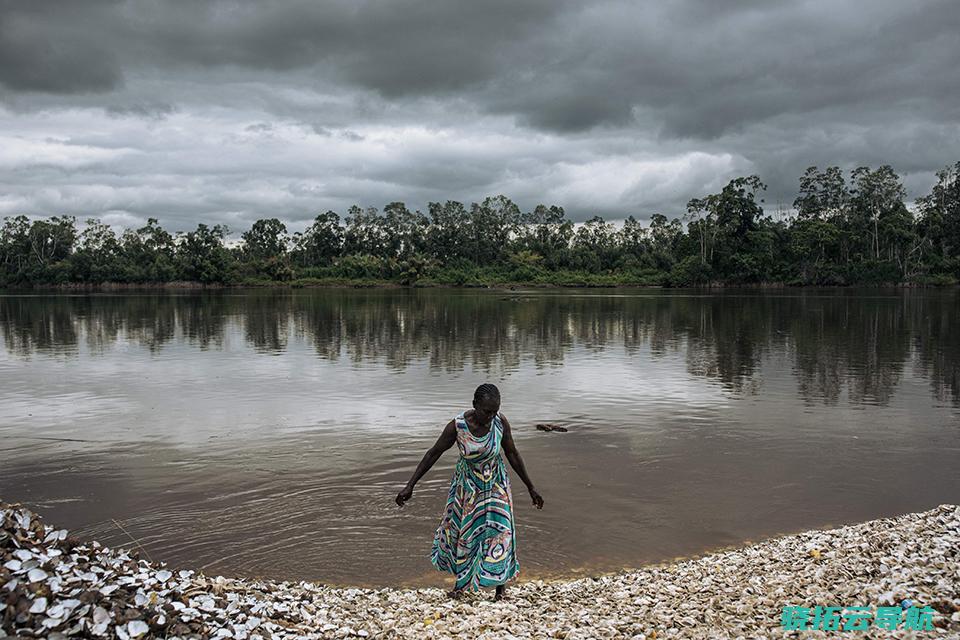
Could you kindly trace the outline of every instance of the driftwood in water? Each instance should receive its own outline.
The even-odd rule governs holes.
[[[549,423],[539,423],[534,426],[538,430],[550,432],[551,431],[565,432],[569,430],[565,427],[564,427]]]

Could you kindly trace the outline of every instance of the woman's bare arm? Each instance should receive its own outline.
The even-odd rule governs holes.
[[[527,487],[535,505],[539,508],[542,508],[543,500],[536,490],[526,471],[524,463],[515,445],[512,435],[512,430],[509,422],[501,412],[500,417],[503,424],[503,432],[502,447],[507,458],[513,468]]]
[[[427,450],[407,484],[401,492],[397,495],[396,501],[400,506],[412,496],[412,491],[417,482],[432,467],[445,451],[455,444],[456,440],[456,427],[455,420],[451,420],[445,427],[443,431],[434,444]]]

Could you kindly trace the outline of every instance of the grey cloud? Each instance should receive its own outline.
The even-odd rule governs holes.
[[[110,105],[105,109],[109,115],[119,117],[136,117],[148,119],[162,119],[176,112],[178,107],[168,103],[159,102],[157,103],[136,103],[124,105]]]
[[[69,94],[87,92],[105,92],[123,85],[123,77],[119,62],[111,51],[107,33],[99,32],[98,25],[90,23],[83,11],[85,3],[53,3],[40,0],[36,2],[3,2],[0,6],[3,15],[0,21],[0,84],[12,91],[36,91]],[[113,3],[95,2],[90,5],[104,7]]]
[[[951,109],[942,102],[960,95],[956,73],[958,13],[952,0],[911,3],[872,2],[869,11],[860,4],[767,2],[722,3],[687,0],[643,6],[618,1],[584,4],[545,0],[521,2],[490,0],[460,4],[408,0],[384,3],[327,2],[114,2],[74,0],[68,10],[30,9],[28,3],[8,3],[1,44],[4,54],[3,81],[10,89],[70,92],[117,88],[124,78],[115,58],[122,59],[125,73],[147,70],[177,73],[196,68],[234,68],[281,73],[274,82],[330,82],[374,91],[386,99],[461,96],[488,113],[515,115],[523,125],[561,133],[630,125],[634,106],[657,112],[664,135],[708,139],[780,114],[809,112],[843,103],[856,113],[871,113],[878,104],[912,98],[912,107],[933,113]],[[917,103],[917,95],[939,98]]]
[[[55,213],[57,209],[123,211],[188,220],[233,221],[264,213],[302,220],[316,210],[403,200],[424,210],[428,200],[471,200],[502,192],[529,208],[540,202],[563,205],[574,219],[649,213],[681,214],[687,199],[710,192],[738,173],[757,172],[768,185],[767,204],[791,203],[806,166],[890,164],[903,175],[912,199],[931,185],[934,171],[957,158],[960,141],[960,15],[954,0],[835,2],[676,0],[662,3],[480,0],[468,3],[242,0],[132,0],[0,1],[0,133],[25,150],[0,156],[12,183],[0,185],[10,195],[0,206]],[[110,116],[94,136],[87,132],[96,112]],[[64,150],[56,140],[88,146]],[[130,146],[122,159],[110,151]]]
[[[315,134],[328,137],[333,135],[332,131],[326,127],[316,124],[310,124],[309,127]]]

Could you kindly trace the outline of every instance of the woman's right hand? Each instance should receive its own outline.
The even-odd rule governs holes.
[[[413,492],[413,486],[407,485],[397,494],[396,501],[397,504],[402,507],[405,502],[409,500],[412,496]]]

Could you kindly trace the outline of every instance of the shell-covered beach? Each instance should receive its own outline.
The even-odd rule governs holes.
[[[305,582],[281,582],[215,577],[142,559],[135,551],[105,548],[94,541],[82,541],[45,522],[23,505],[2,503],[0,594],[4,605],[0,637],[235,638],[239,639],[320,638],[793,638],[861,637],[960,638],[960,506],[943,504],[933,509],[824,530],[810,530],[676,562],[573,580],[533,580],[510,584],[505,601],[492,602],[492,588],[451,601],[440,588],[404,589],[343,588]],[[930,628],[854,631],[785,630],[780,619],[784,606],[818,607],[879,607],[927,607]]]

